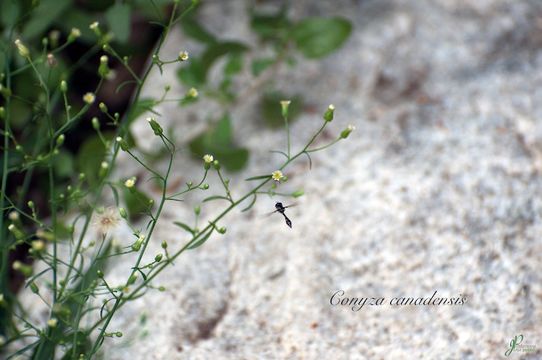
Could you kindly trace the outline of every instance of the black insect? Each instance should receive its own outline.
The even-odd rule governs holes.
[[[292,228],[292,223],[285,213],[285,209],[291,207],[295,206],[298,204],[293,204],[286,206],[282,206],[284,205],[280,202],[277,202],[275,205],[276,210],[270,213],[271,214],[278,212],[284,216],[286,224],[291,228]]]

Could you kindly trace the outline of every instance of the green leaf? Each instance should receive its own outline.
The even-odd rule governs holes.
[[[190,61],[190,65],[181,67],[178,71],[178,77],[185,85],[197,87],[206,82],[207,74],[214,63],[220,58],[228,54],[237,55],[249,49],[247,46],[239,42],[229,41],[228,42],[214,43],[205,50],[200,59],[196,59],[192,58]]]
[[[42,35],[51,25],[56,19],[60,17],[65,10],[70,6],[71,2],[70,0],[42,0],[37,8],[32,13],[30,19],[26,24],[21,37],[28,39]]]
[[[0,22],[8,28],[14,25],[17,21],[19,17],[20,13],[20,0],[4,0],[0,2]],[[2,67],[2,71],[4,70]]]
[[[215,196],[211,196],[206,198],[201,202],[207,202],[215,200],[223,200],[230,201],[230,199],[224,196],[214,195]]]
[[[74,7],[75,8],[69,8],[64,12],[62,17],[55,20],[54,25],[63,31],[67,35],[69,34],[72,28],[78,28],[81,32],[81,37],[77,40],[89,44],[95,45],[96,41],[96,35],[89,29],[89,25],[97,19],[93,14]]]
[[[68,152],[64,150],[60,150],[58,154],[54,156],[53,160],[53,164],[55,175],[59,177],[66,178],[71,177],[74,173],[75,169],[73,157],[72,153]]]
[[[128,124],[130,124],[141,115],[146,112],[148,111],[152,111],[152,109],[155,104],[155,100],[151,98],[145,98],[140,100],[130,108],[129,113],[127,118]]]
[[[126,205],[126,209],[131,220],[135,220],[151,208],[150,202],[151,198],[141,191],[135,188],[129,189],[125,188],[123,193],[124,197],[124,201]]]
[[[117,41],[124,43],[129,40],[130,32],[130,28],[131,10],[130,5],[120,2],[116,2],[113,6],[109,8],[105,14],[106,19],[108,23],[110,29],[113,33]]]
[[[181,21],[181,26],[185,34],[190,37],[200,42],[208,44],[213,44],[217,42],[217,40],[214,35],[213,35],[205,29],[192,17],[188,17]]]
[[[232,129],[229,115],[225,114],[217,124],[195,138],[189,144],[192,153],[200,159],[204,154],[213,154],[228,171],[238,171],[242,169],[248,160],[249,153],[246,149],[235,146],[232,139]]]
[[[257,59],[253,60],[251,68],[253,76],[258,76],[276,61],[272,58],[263,58],[261,59]]]
[[[245,179],[245,181],[249,181],[265,179],[269,178],[272,176],[269,174],[265,175],[256,176]]]
[[[272,92],[264,95],[260,102],[261,110],[265,124],[272,128],[278,128],[284,126],[284,120],[282,116],[280,101],[283,100],[290,100],[291,102],[289,106],[289,115],[288,120],[290,124],[294,122],[302,112],[303,106],[303,98],[299,95],[291,96],[278,92]]]
[[[305,19],[295,25],[292,32],[292,35],[297,47],[306,58],[319,58],[328,55],[340,47],[346,41],[350,34],[352,29],[352,25],[348,20],[339,17],[331,18],[314,17]]]
[[[243,59],[240,53],[235,53],[230,56],[230,57],[224,68],[224,75],[228,77],[234,75],[238,73],[242,70],[243,66]]]
[[[250,25],[253,31],[257,34],[264,40],[271,40],[284,38],[287,34],[291,26],[291,22],[288,20],[285,7],[275,14],[269,14],[251,13],[251,21]]]
[[[98,180],[98,174],[100,166],[106,154],[106,150],[102,142],[99,137],[96,135],[85,140],[79,149],[76,159],[76,167],[79,172],[85,173],[88,182],[92,185],[96,185]],[[112,139],[112,134],[107,134],[107,138]]]
[[[212,233],[214,229],[215,228],[211,228],[208,232],[203,238],[199,240],[195,243],[188,247],[187,249],[190,250],[194,249],[202,245],[206,242]]]
[[[176,221],[174,224],[182,228],[188,232],[192,234],[194,234],[194,231],[191,227],[184,223]]]
[[[181,82],[188,86],[195,87],[201,87],[199,86],[205,83],[206,75],[201,63],[201,61],[196,58],[192,58],[189,65],[182,65],[177,72],[178,77]]]

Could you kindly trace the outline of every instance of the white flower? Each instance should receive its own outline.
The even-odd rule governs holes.
[[[71,37],[75,39],[80,37],[81,35],[81,31],[77,28],[72,28],[70,34]]]
[[[129,187],[129,189],[134,187],[136,182],[136,178],[134,177],[127,179],[124,184],[128,189]]]
[[[192,89],[188,89],[190,90],[188,91],[186,96],[192,98],[196,98],[198,97],[198,93],[197,89],[194,88],[190,88]]]
[[[109,164],[107,162],[103,161],[101,164],[101,168],[103,169],[107,169],[109,168]]]
[[[203,159],[205,163],[209,164],[213,162],[214,160],[214,159],[213,155],[207,154],[203,156]]]
[[[35,240],[37,241],[33,241],[31,245],[33,250],[38,252],[42,251],[45,247],[45,242],[41,240]]]
[[[96,21],[92,23],[89,27],[91,30],[95,30],[98,29],[99,24],[100,23]]]
[[[272,173],[272,179],[278,182],[279,182],[284,178],[283,173],[279,170],[277,170]]]
[[[90,105],[90,104],[94,103],[95,99],[95,95],[93,93],[89,92],[87,92],[83,97],[83,101],[88,104]]]
[[[181,61],[187,61],[189,59],[189,55],[187,51],[181,51],[178,56],[178,60]]]
[[[332,110],[331,111],[335,110],[335,106],[332,104],[331,103],[328,107],[328,110]]]
[[[47,321],[47,325],[52,328],[56,327],[58,323],[58,320],[56,318],[52,318]]]
[[[11,211],[8,216],[9,220],[13,221],[17,221],[19,218],[19,213],[16,211]]]

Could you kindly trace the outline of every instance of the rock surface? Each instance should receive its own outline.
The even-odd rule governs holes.
[[[311,172],[304,158],[286,172],[291,180],[282,186],[290,191],[302,187],[307,195],[300,199],[300,206],[288,210],[295,225],[290,231],[279,217],[261,217],[273,208],[274,200],[263,196],[250,213],[232,212],[223,222],[229,229],[223,237],[215,236],[199,249],[181,256],[174,266],[158,277],[156,285],[166,285],[167,292],[152,292],[123,309],[109,330],[123,329],[128,346],[106,346],[106,359],[394,359],[407,358],[494,359],[503,357],[511,338],[523,333],[525,343],[539,347],[530,358],[542,358],[542,197],[542,51],[542,4],[538,1],[493,0],[473,1],[450,0],[418,1],[382,0],[323,2],[295,1],[291,16],[343,15],[355,24],[352,36],[340,51],[320,62],[302,62],[293,70],[283,68],[277,77],[283,91],[302,94],[318,111],[304,114],[292,127],[294,149],[301,147],[320,124],[321,114],[330,102],[336,105],[336,118],[329,126],[334,135],[350,123],[358,127],[348,140],[314,156]],[[231,175],[234,194],[245,193],[244,177],[274,171],[282,159],[267,151],[285,146],[284,132],[262,128],[254,99],[250,97],[233,112],[236,139],[252,152],[247,171]],[[225,37],[255,41],[248,30],[244,1],[206,3],[201,14],[212,31]],[[181,246],[187,237],[171,222],[190,218],[197,196],[167,206],[148,255],[160,252],[160,241],[167,240],[172,248]],[[199,132],[209,110],[199,105],[180,111],[174,104],[160,108],[162,126],[172,128],[180,142]],[[442,297],[467,297],[463,306],[389,306],[391,297],[429,297],[435,291]],[[347,306],[330,306],[330,296],[341,289],[350,297],[386,297],[385,304],[353,311]],[[203,169],[182,151],[175,164],[174,180],[195,181]],[[145,93],[158,98],[168,82],[180,95],[187,90],[173,80],[175,68],[166,68],[165,75],[154,74]],[[192,51],[189,43],[175,32],[167,43],[164,58],[175,57],[180,48]],[[133,130],[143,146],[157,146],[142,117]],[[111,277],[125,278],[128,264],[112,264]],[[119,174],[134,174],[138,166],[124,157]],[[217,213],[216,205],[203,206],[205,217]],[[136,321],[144,313],[146,323]]]

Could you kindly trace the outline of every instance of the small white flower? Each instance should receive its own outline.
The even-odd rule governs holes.
[[[32,248],[33,250],[38,252],[42,251],[45,247],[45,242],[41,240],[37,240],[32,242]]]
[[[187,51],[181,51],[178,56],[178,60],[181,61],[187,61],[189,59],[189,55]]]
[[[198,97],[198,93],[197,89],[193,88],[191,88],[187,93],[187,97],[193,98],[197,98]]]
[[[80,37],[81,35],[81,31],[77,28],[72,28],[70,34],[71,37],[75,39]]]
[[[14,221],[20,220],[19,219],[19,213],[16,211],[11,211],[8,216],[9,220]]]
[[[91,23],[89,27],[91,30],[95,30],[98,29],[99,24],[100,23],[96,21],[94,22],[92,24]]]
[[[335,106],[332,104],[331,103],[328,107],[328,110],[332,110],[331,111],[335,110]]]
[[[129,189],[134,187],[136,182],[136,178],[134,177],[127,179],[124,184],[128,189],[129,187]]]
[[[209,164],[213,162],[214,160],[214,159],[213,155],[207,154],[203,156],[203,159],[205,163]]]
[[[103,161],[101,164],[101,168],[103,169],[107,169],[109,168],[109,164],[107,162]]]
[[[56,327],[58,323],[58,320],[56,318],[52,318],[47,321],[47,325],[52,328]]]
[[[272,173],[272,179],[278,182],[279,182],[284,178],[283,173],[279,170],[277,170]]]
[[[93,93],[89,92],[87,92],[83,97],[83,101],[88,104],[90,105],[90,104],[94,103],[95,99],[95,95]]]

